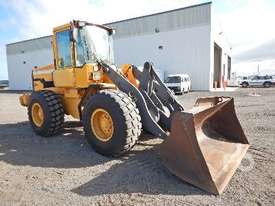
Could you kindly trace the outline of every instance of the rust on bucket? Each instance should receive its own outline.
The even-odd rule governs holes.
[[[202,98],[198,99],[193,108],[188,111],[175,113],[172,120],[172,126],[170,135],[166,138],[160,146],[160,154],[166,167],[175,175],[183,180],[200,188],[215,194],[221,194],[230,180],[247,151],[249,144],[237,118],[234,108],[234,103],[233,98],[225,97],[213,97],[209,98]]]

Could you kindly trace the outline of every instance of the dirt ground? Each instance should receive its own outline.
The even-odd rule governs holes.
[[[245,132],[251,144],[250,148],[245,158],[222,195],[218,196],[212,195],[183,182],[168,172],[162,164],[155,148],[162,140],[144,138],[137,144],[129,154],[119,159],[106,158],[94,152],[84,140],[82,127],[75,121],[68,119],[66,126],[62,134],[52,138],[43,138],[34,134],[28,123],[26,109],[20,106],[18,102],[18,94],[5,92],[0,93],[0,205],[128,205],[244,205],[275,205],[275,160],[274,156],[275,148],[275,88],[255,90],[262,96],[248,96],[252,89],[240,89],[235,92],[223,93],[194,92],[177,97],[187,109],[191,107],[197,97],[211,95],[235,96],[236,111]]]

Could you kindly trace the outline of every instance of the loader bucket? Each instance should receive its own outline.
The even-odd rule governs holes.
[[[210,98],[202,98],[198,99],[193,109],[183,112],[176,112],[172,118],[172,122],[171,133],[163,142],[160,146],[160,154],[166,167],[175,175],[181,179],[206,191],[216,194],[221,194],[230,180],[249,147],[249,144],[241,127],[235,112],[233,98],[223,97],[212,97]]]

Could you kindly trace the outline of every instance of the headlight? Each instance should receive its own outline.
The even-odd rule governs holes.
[[[102,79],[102,71],[98,70],[99,71],[94,71],[93,74],[93,80],[98,81]]]

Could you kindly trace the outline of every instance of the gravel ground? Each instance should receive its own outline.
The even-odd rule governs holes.
[[[275,160],[274,156],[275,146],[275,88],[263,89],[258,88],[256,92],[262,96],[248,96],[252,89],[240,89],[235,92],[223,93],[194,92],[177,97],[187,109],[191,107],[197,97],[201,96],[216,95],[234,96],[237,114],[251,145],[248,153],[223,194],[219,196],[212,195],[181,181],[167,171],[161,163],[155,146],[162,141],[158,139],[151,139],[144,137],[133,149],[129,154],[119,159],[112,159],[104,157],[94,152],[84,140],[82,127],[79,123],[68,118],[65,129],[61,135],[51,138],[43,138],[34,134],[28,123],[26,109],[20,106],[18,102],[18,93],[0,93],[0,205],[170,205],[275,205]]]

